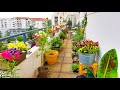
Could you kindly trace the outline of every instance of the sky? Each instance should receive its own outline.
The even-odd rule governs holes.
[[[0,12],[0,18],[7,18],[20,17],[24,17],[37,18],[47,18],[52,19],[52,14],[55,12]]]

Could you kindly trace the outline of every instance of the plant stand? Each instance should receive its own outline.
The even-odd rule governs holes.
[[[95,62],[91,65],[86,66],[89,68],[92,68],[94,73],[94,77],[96,77],[98,66],[99,65]],[[78,76],[88,73],[87,72],[86,70],[83,70],[84,64],[83,64],[79,62],[79,71]]]

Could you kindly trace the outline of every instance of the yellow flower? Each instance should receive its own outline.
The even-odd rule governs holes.
[[[15,48],[15,44],[13,43],[9,43],[8,46],[8,48]]]
[[[88,41],[90,41],[90,38],[88,38]]]

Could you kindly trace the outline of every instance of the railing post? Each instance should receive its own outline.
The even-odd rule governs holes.
[[[26,41],[26,34],[23,34],[23,38],[25,44]]]

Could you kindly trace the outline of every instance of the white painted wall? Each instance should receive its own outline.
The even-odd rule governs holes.
[[[104,54],[105,53],[109,50],[113,48],[115,48],[117,50],[118,58],[120,60],[120,16],[120,12],[97,12],[95,13],[94,13],[90,15],[88,15],[88,22],[86,30],[86,37],[91,39],[95,41],[99,41],[100,49],[100,56],[101,58]],[[120,61],[119,61],[118,60],[119,65],[118,63],[118,71],[120,71]],[[120,74],[119,72],[118,74]],[[120,75],[119,76],[120,78]]]

